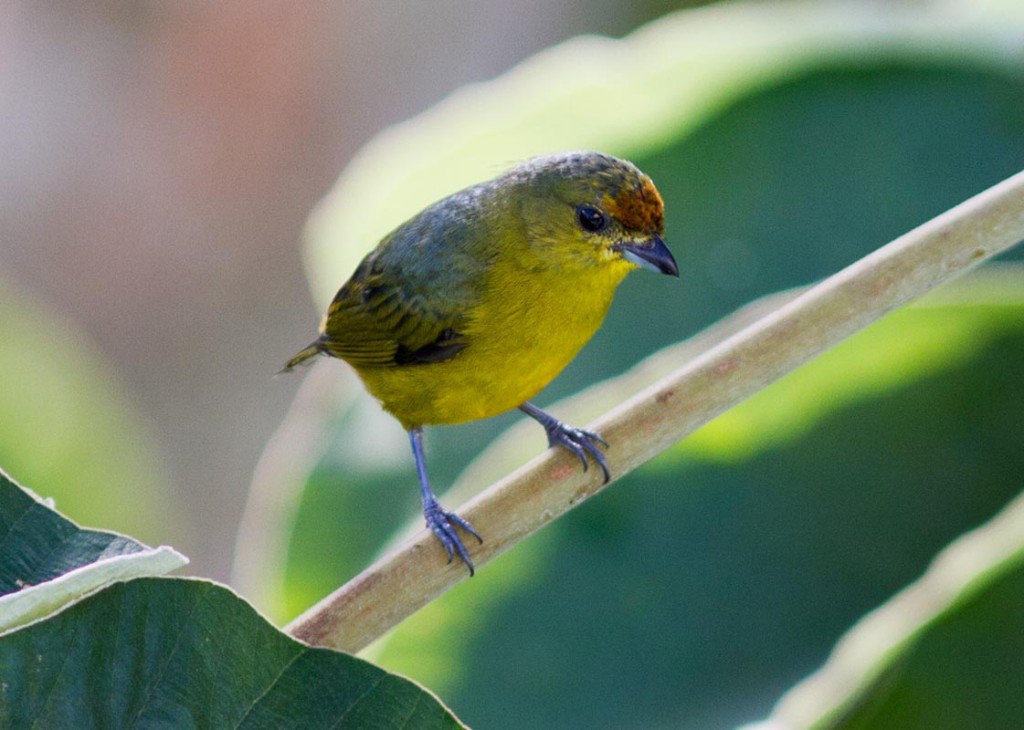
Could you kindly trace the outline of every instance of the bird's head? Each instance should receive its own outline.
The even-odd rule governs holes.
[[[641,267],[678,277],[678,266],[662,238],[664,231],[664,208],[662,199],[651,179],[630,162],[597,152],[570,152],[534,158],[511,170],[507,176],[524,189],[522,213],[533,245],[544,247],[546,256],[586,266],[599,265],[621,271],[623,275],[630,270]]]

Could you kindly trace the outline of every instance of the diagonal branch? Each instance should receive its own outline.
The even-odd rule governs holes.
[[[848,267],[702,354],[592,424],[613,445],[606,452],[616,478],[628,473],[718,415],[874,321],[1024,239],[1024,173],[1019,173],[913,230]],[[461,564],[445,565],[443,549],[428,531],[422,529],[413,540],[384,557],[291,623],[286,630],[301,641],[355,653],[468,575]],[[472,550],[476,566],[482,566],[603,488],[601,470],[581,471],[575,456],[551,450],[490,487],[457,511],[485,535],[485,542]]]

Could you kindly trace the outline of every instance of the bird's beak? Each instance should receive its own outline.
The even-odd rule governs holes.
[[[616,248],[624,259],[644,268],[654,271],[673,276],[678,278],[679,272],[676,261],[660,236],[656,235],[648,239],[640,241],[628,241],[618,244]]]

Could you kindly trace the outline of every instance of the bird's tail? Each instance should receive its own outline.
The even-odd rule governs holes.
[[[327,351],[322,340],[318,338],[287,361],[286,365],[277,373],[280,374],[290,372],[296,367],[304,364],[308,364],[309,360],[319,354]]]

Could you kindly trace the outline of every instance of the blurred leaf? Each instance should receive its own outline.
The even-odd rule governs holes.
[[[645,158],[675,143],[736,101],[825,68],[958,66],[999,68],[1007,63],[1020,63],[1024,52],[1024,7],[980,10],[971,2],[905,7],[901,3],[864,5],[796,2],[735,2],[668,15],[619,40],[591,36],[575,38],[533,56],[490,83],[469,85],[415,118],[381,132],[359,152],[311,217],[307,234],[309,276],[317,302],[324,306],[368,250],[393,227],[444,195],[495,175],[513,162],[536,154],[574,148],[601,148],[629,157]],[[821,126],[817,134],[837,143],[841,131]],[[756,153],[760,141],[755,133],[747,144]],[[751,183],[757,183],[757,170],[748,168]],[[829,150],[809,146],[805,147],[828,155]],[[733,155],[734,165],[745,158]]]
[[[0,392],[0,467],[59,502],[63,511],[84,524],[99,524],[146,538],[164,534],[178,514],[163,501],[170,492],[158,466],[157,450],[148,429],[111,373],[111,367],[79,331],[9,281],[0,276],[0,371],[4,380]]]
[[[824,667],[792,690],[780,702],[769,719],[749,729],[774,730],[809,727],[836,728],[1010,728],[1024,715],[1024,698],[1019,689],[1024,671],[1024,494],[987,523],[955,541],[940,553],[924,576],[862,619],[841,639]]]
[[[928,306],[927,302],[890,314],[885,327],[872,327],[821,356],[810,366],[785,378],[720,417],[676,446],[671,452],[697,459],[740,460],[755,452],[797,438],[823,418],[846,405],[907,385],[914,381],[964,364],[1008,327],[1006,320],[1022,316],[1021,305],[998,306],[964,303]],[[988,279],[973,279],[975,286],[966,293],[984,299]],[[1016,267],[1006,273],[1024,285],[1024,268]],[[658,460],[664,466],[669,466],[669,459]]]
[[[170,547],[150,548],[129,538],[112,533],[81,529],[0,472],[0,544],[3,548],[0,564],[0,634],[51,614],[68,604],[112,582],[136,577],[160,575],[182,566],[188,561]]]

